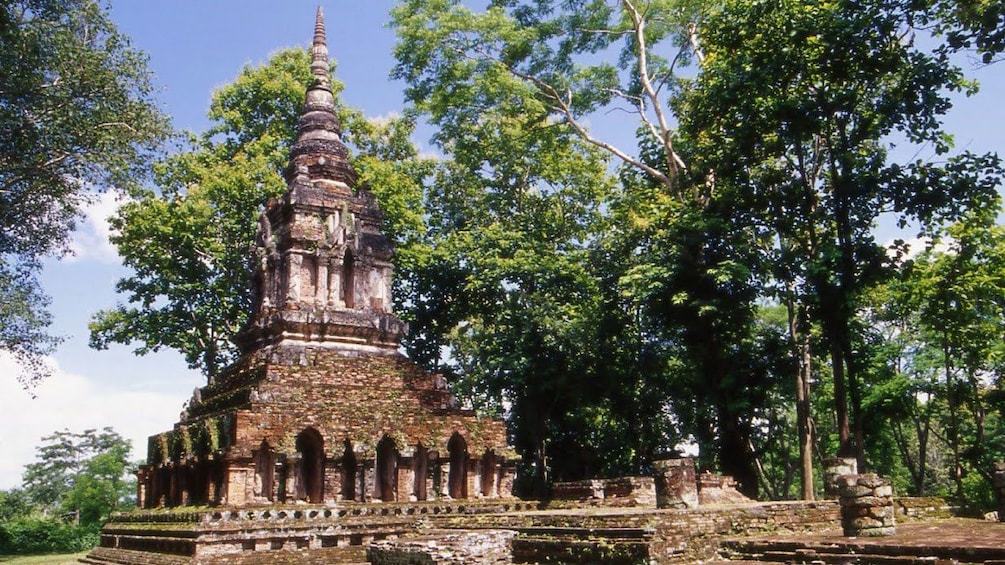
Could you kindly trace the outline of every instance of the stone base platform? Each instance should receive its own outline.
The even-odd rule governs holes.
[[[119,515],[103,529],[101,545],[82,561],[94,565],[122,564],[185,565],[263,565],[269,563],[370,563],[377,565],[408,563],[484,563],[463,555],[467,547],[485,542],[487,547],[508,546],[512,563],[600,563],[604,564],[693,563],[719,559],[725,554],[735,559],[763,562],[787,545],[764,549],[755,541],[778,538],[780,544],[817,539],[824,531],[841,540],[838,501],[757,503],[705,506],[693,509],[661,509],[638,507],[552,507],[537,502],[506,499],[486,499],[474,501],[392,503],[340,503],[331,507],[312,505],[274,506],[259,508],[139,511]],[[897,499],[898,535],[887,540],[901,539],[900,529],[926,525],[947,517],[950,509],[939,499]],[[781,561],[798,563],[795,551],[813,548],[794,545],[790,556],[777,555]],[[1005,547],[1005,522],[987,535],[999,535],[999,547]],[[490,563],[504,563],[500,553]],[[958,538],[958,547],[968,547]]]
[[[920,564],[995,565],[1005,564],[1005,523],[992,522],[973,519],[955,518],[898,525],[894,535],[882,538],[853,538],[843,536],[839,527],[826,532],[798,535],[759,537],[726,540],[722,543],[724,555],[731,559],[720,563],[733,565],[739,562],[754,563],[826,564],[894,565]]]
[[[482,501],[430,502],[365,504],[361,503],[341,503],[335,507],[312,505],[275,506],[252,508],[167,509],[152,511],[136,511],[115,516],[102,530],[100,545],[81,562],[93,564],[143,564],[166,565],[197,564],[214,565],[284,563],[337,563],[366,562],[366,548],[374,541],[394,539],[420,531],[444,518],[456,515],[482,515],[524,511],[535,509],[539,503],[515,500],[487,499]]]

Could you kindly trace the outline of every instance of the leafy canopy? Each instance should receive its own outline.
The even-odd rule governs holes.
[[[156,107],[145,55],[134,49],[108,18],[106,5],[95,0],[14,0],[0,4],[0,226],[0,347],[11,351],[24,368],[19,378],[27,386],[47,374],[41,359],[60,341],[46,333],[50,322],[47,299],[38,289],[36,278],[42,256],[66,253],[69,237],[83,207],[98,189],[136,187],[146,176],[148,165],[168,131],[168,120]]]
[[[36,462],[26,465],[23,477],[24,491],[32,502],[45,508],[63,513],[76,512],[82,525],[100,525],[112,512],[128,502],[134,492],[135,481],[131,476],[132,467],[129,461],[131,446],[128,441],[110,428],[100,430],[88,429],[81,433],[58,431],[41,439],[43,443],[36,448]]]

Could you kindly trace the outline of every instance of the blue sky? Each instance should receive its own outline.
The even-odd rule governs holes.
[[[111,426],[135,442],[134,458],[145,457],[145,437],[169,429],[194,388],[204,383],[200,374],[187,369],[180,356],[169,351],[137,358],[128,347],[117,346],[107,351],[94,351],[87,347],[87,321],[96,310],[113,306],[118,300],[113,283],[125,273],[107,239],[103,219],[114,209],[115,199],[107,195],[93,207],[75,239],[77,257],[48,262],[41,283],[53,300],[54,331],[68,338],[53,357],[56,374],[36,390],[35,400],[17,386],[13,378],[15,369],[7,358],[0,357],[0,471],[0,489],[18,486],[23,466],[34,460],[34,448],[41,436],[67,427],[76,432],[89,427]],[[205,117],[212,90],[233,80],[244,65],[263,63],[277,49],[308,44],[313,34],[315,0],[113,0],[112,17],[121,30],[132,38],[134,46],[148,53],[164,109],[179,129],[202,130],[209,124]],[[329,0],[321,2],[325,12],[330,54],[338,62],[336,77],[346,85],[342,100],[374,117],[402,111],[402,85],[387,78],[393,64],[394,35],[386,26],[391,0]],[[1005,149],[1005,98],[1005,63],[970,72],[984,84],[980,95],[959,101],[947,124],[956,135],[957,146],[982,151]],[[883,239],[893,234],[884,226]]]

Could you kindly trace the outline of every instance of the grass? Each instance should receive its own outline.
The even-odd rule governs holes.
[[[55,554],[27,556],[0,556],[0,564],[5,565],[57,565],[72,564],[87,555],[87,551],[79,553],[71,554]]]

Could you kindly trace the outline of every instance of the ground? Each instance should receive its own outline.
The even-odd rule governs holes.
[[[0,564],[7,565],[65,565],[76,564],[78,560],[86,556],[87,552],[72,554],[57,554],[26,556],[0,556]]]

